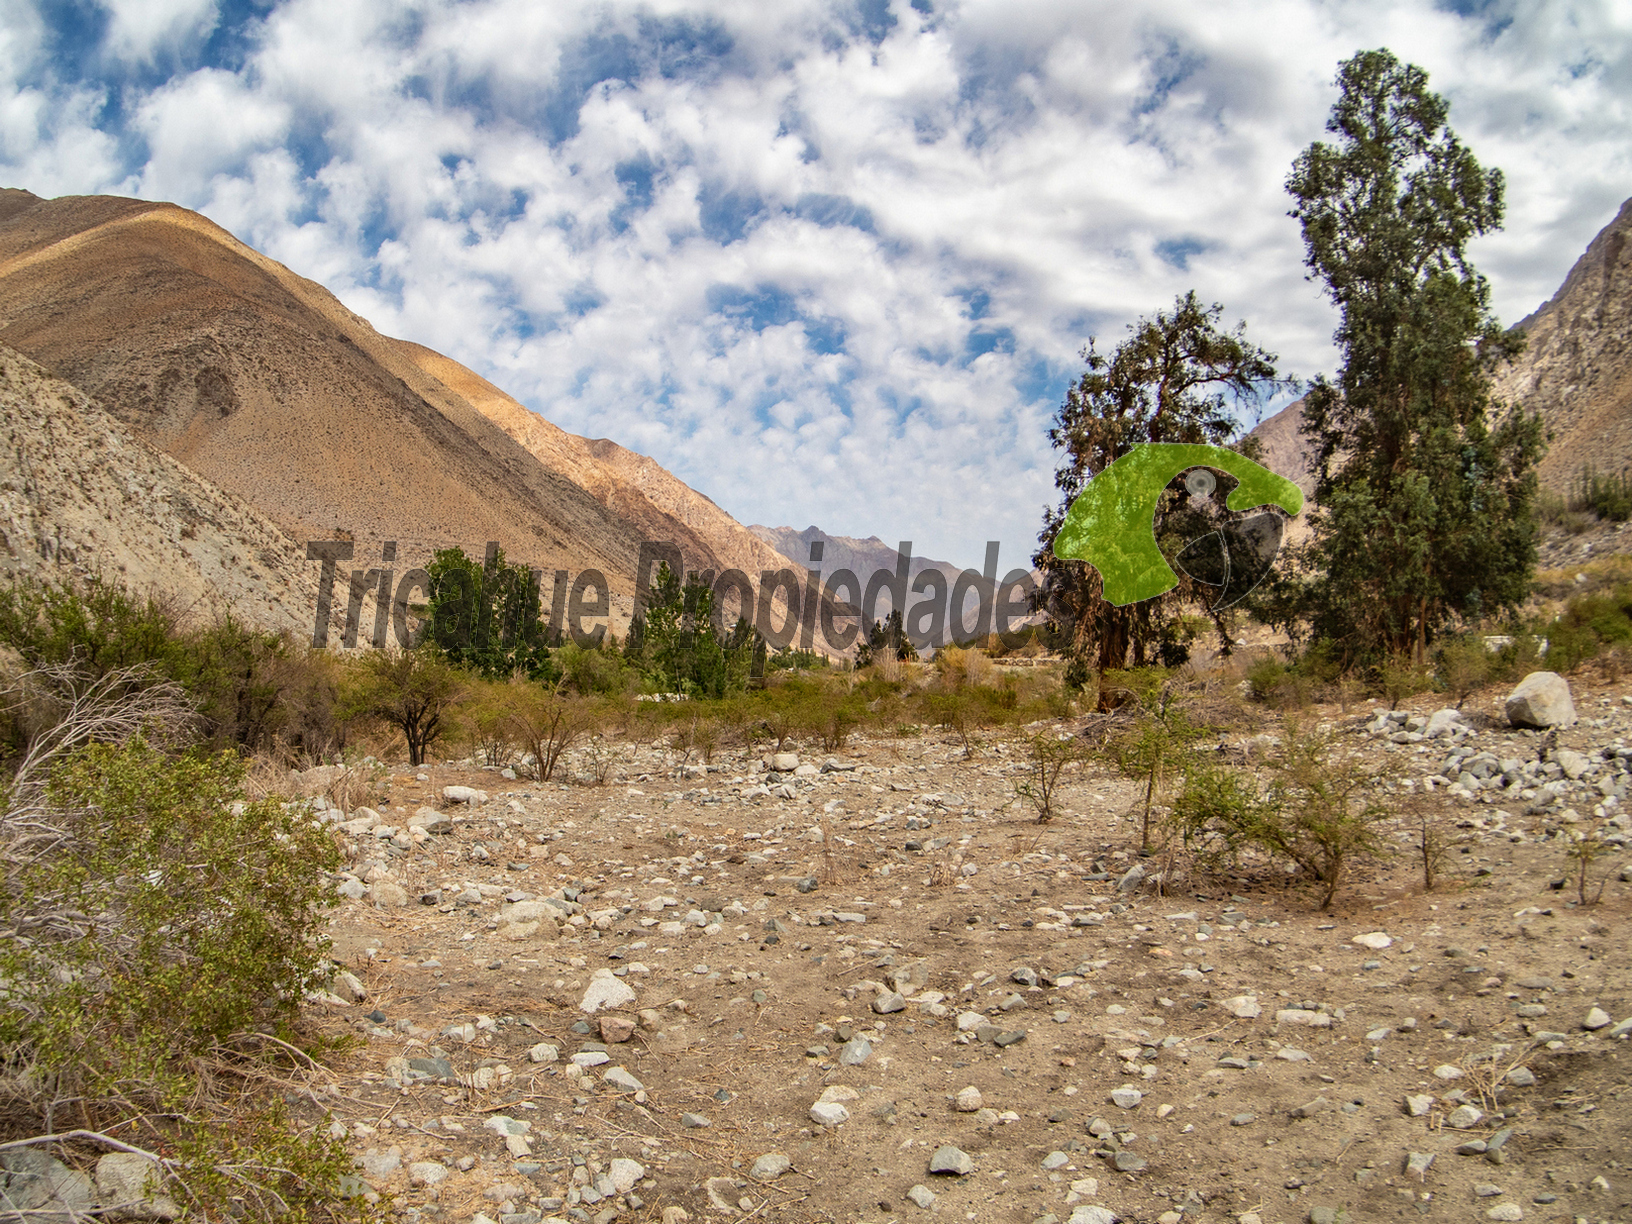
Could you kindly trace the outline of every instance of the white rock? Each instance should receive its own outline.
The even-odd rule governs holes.
[[[1480,1110],[1470,1104],[1463,1104],[1451,1112],[1446,1119],[1446,1124],[1453,1129],[1466,1130],[1478,1125],[1484,1116]]]
[[[1067,1224],[1115,1224],[1116,1216],[1109,1210],[1100,1206],[1088,1204],[1075,1206]]]
[[[608,1175],[618,1193],[622,1194],[627,1193],[645,1176],[645,1168],[635,1160],[626,1158],[614,1158],[610,1163]]]
[[[410,1164],[409,1173],[411,1184],[418,1186],[435,1186],[448,1178],[449,1172],[447,1166],[435,1161],[422,1161]]]
[[[983,1098],[979,1089],[971,1085],[960,1090],[956,1095],[953,1108],[958,1112],[975,1113],[983,1106]]]
[[[1276,1012],[1276,1023],[1300,1027],[1324,1028],[1332,1026],[1332,1017],[1325,1013],[1309,1011],[1301,1009],[1281,1009]]]
[[[615,1066],[606,1071],[602,1077],[603,1082],[622,1092],[641,1092],[644,1088],[644,1084],[624,1068]]]
[[[539,1063],[549,1063],[559,1061],[559,1050],[556,1045],[546,1042],[541,1042],[536,1044],[529,1049],[529,1057],[532,1062]]]
[[[1248,995],[1235,996],[1224,1000],[1222,1005],[1233,1017],[1245,1019],[1257,1019],[1262,1013],[1262,1009],[1255,995]]]
[[[1120,1108],[1131,1109],[1135,1107],[1142,1101],[1143,1093],[1130,1085],[1125,1085],[1111,1091],[1110,1097],[1111,1101]]]
[[[988,1018],[980,1012],[966,1011],[958,1015],[956,1023],[958,1032],[971,1032],[988,1023]]]
[[[1527,675],[1506,699],[1505,712],[1510,723],[1516,726],[1545,727],[1573,725],[1576,719],[1571,692],[1568,683],[1555,672],[1539,671]]]
[[[600,969],[595,971],[579,1005],[581,1011],[591,1015],[600,1010],[627,1006],[636,1002],[636,994],[623,980],[618,978],[608,969]]]
[[[1503,1203],[1492,1207],[1485,1212],[1486,1218],[1495,1221],[1519,1221],[1524,1218],[1522,1209],[1519,1205],[1512,1203]]]
[[[1582,1027],[1590,1031],[1595,1031],[1609,1026],[1612,1022],[1612,1018],[1600,1008],[1595,1006],[1589,1010],[1582,1023]]]
[[[466,786],[455,785],[444,787],[441,793],[444,801],[451,803],[460,803],[469,804],[484,803],[488,801],[488,796],[487,792]]]
[[[1384,950],[1392,945],[1393,939],[1384,932],[1378,931],[1354,936],[1351,942],[1357,945],[1374,950]]]
[[[850,1114],[844,1105],[834,1102],[817,1101],[809,1109],[809,1116],[813,1122],[825,1127],[836,1127],[849,1120]]]
[[[1459,1067],[1448,1064],[1443,1064],[1433,1069],[1432,1075],[1439,1080],[1447,1082],[1458,1080],[1464,1077],[1464,1071]]]

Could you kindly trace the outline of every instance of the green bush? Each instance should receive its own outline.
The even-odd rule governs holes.
[[[1336,737],[1328,733],[1303,733],[1295,723],[1287,722],[1282,749],[1269,761],[1264,782],[1206,758],[1190,758],[1183,789],[1174,804],[1172,819],[1187,843],[1200,845],[1204,854],[1220,858],[1248,846],[1293,864],[1318,887],[1322,911],[1330,907],[1353,859],[1363,853],[1382,853],[1386,848],[1378,827],[1391,813],[1379,798],[1380,772],[1368,771],[1344,753]]]

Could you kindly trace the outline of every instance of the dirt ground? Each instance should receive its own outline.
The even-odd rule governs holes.
[[[1488,795],[1432,794],[1460,837],[1439,887],[1427,894],[1409,850],[1361,865],[1326,913],[1278,869],[1220,877],[1177,874],[1169,896],[1122,879],[1138,860],[1134,789],[1099,756],[1069,776],[1059,817],[1044,827],[1013,793],[1025,752],[1016,732],[983,736],[975,755],[929,731],[900,739],[855,735],[840,754],[795,749],[818,773],[786,779],[793,799],[760,792],[762,752],[723,751],[706,774],[659,746],[613,743],[614,777],[607,786],[513,781],[486,767],[392,768],[377,828],[350,836],[352,892],[334,917],[335,957],[355,978],[308,1010],[321,1023],[358,1032],[365,1043],[292,1099],[309,1122],[345,1130],[359,1160],[359,1190],[385,1195],[403,1220],[779,1221],[1123,1221],[1632,1220],[1632,980],[1625,934],[1632,895],[1619,850],[1593,866],[1608,881],[1598,905],[1576,905],[1558,819]],[[1553,745],[1591,753],[1632,735],[1632,686],[1574,681],[1580,721]],[[1307,712],[1340,728],[1354,752],[1435,774],[1442,752],[1359,735],[1376,706]],[[1533,760],[1542,740],[1476,714],[1498,711],[1506,689],[1472,697],[1473,746]],[[404,823],[425,804],[451,815],[451,833],[409,835]],[[590,1015],[580,1006],[591,987],[634,996]],[[944,1145],[962,1152],[967,1173],[929,1172]],[[446,803],[448,785],[480,787],[487,801]],[[594,765],[582,750],[563,766],[571,777]],[[1443,703],[1430,695],[1407,704],[1424,715]],[[1077,732],[1083,719],[1023,731]]]

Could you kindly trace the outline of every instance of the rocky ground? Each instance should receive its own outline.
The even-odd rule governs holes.
[[[1263,863],[1227,879],[1176,876],[1169,896],[1154,892],[1162,861],[1137,858],[1132,789],[1097,758],[1070,777],[1059,818],[1041,827],[1013,795],[1026,756],[1019,738],[989,737],[972,759],[936,736],[852,740],[837,758],[801,750],[798,765],[728,754],[706,770],[655,747],[619,745],[609,786],[528,783],[467,765],[393,770],[378,810],[344,813],[350,865],[333,929],[343,973],[311,1014],[366,1041],[295,1100],[307,1119],[350,1137],[363,1193],[384,1195],[407,1221],[723,1221],[1262,1222],[1394,1219],[1584,1221],[1632,1220],[1632,1008],[1619,806],[1629,779],[1632,689],[1575,681],[1578,722],[1554,733],[1508,729],[1493,690],[1429,724],[1437,701],[1417,701],[1400,722],[1378,709],[1319,711],[1363,760],[1400,766],[1396,792],[1454,836],[1442,884],[1425,894],[1404,817],[1397,857],[1363,865],[1327,913]],[[1574,832],[1597,826],[1611,839],[1593,874],[1608,881],[1598,905],[1577,905],[1565,853]],[[565,766],[591,772],[603,746]]]

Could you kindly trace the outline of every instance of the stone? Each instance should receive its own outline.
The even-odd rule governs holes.
[[[1485,1214],[1486,1218],[1495,1221],[1519,1221],[1523,1219],[1523,1211],[1519,1205],[1512,1203],[1502,1203],[1494,1206],[1487,1210]]]
[[[438,1161],[419,1161],[409,1165],[409,1176],[412,1185],[425,1187],[438,1185],[449,1177],[449,1168]]]
[[[388,1149],[372,1148],[365,1150],[360,1158],[360,1162],[366,1176],[381,1179],[389,1177],[402,1166],[402,1150],[400,1146],[394,1145]]]
[[[1484,1198],[1500,1196],[1503,1192],[1502,1188],[1490,1183],[1474,1183],[1473,1192],[1476,1197]]]
[[[615,1066],[606,1071],[602,1077],[602,1082],[621,1092],[633,1093],[643,1091],[644,1084],[624,1068]]]
[[[1249,994],[1232,997],[1224,1000],[1222,1005],[1233,1017],[1244,1019],[1256,1019],[1261,1015],[1262,1009],[1258,1002],[1257,997]]]
[[[987,1024],[987,1019],[982,1013],[971,1011],[966,1011],[958,1014],[956,1021],[956,1027],[959,1032],[972,1032]]]
[[[769,1152],[758,1157],[750,1167],[749,1176],[754,1180],[762,1182],[772,1181],[788,1172],[793,1167],[790,1158],[781,1152]]]
[[[1432,1075],[1441,1081],[1453,1082],[1464,1077],[1464,1071],[1459,1067],[1449,1064],[1443,1064],[1433,1069]]]
[[[1450,734],[1465,725],[1461,712],[1453,708],[1443,708],[1430,715],[1423,733],[1425,738],[1432,739]]]
[[[1132,1109],[1138,1106],[1142,1100],[1143,1093],[1130,1085],[1124,1085],[1113,1090],[1110,1095],[1111,1101],[1121,1109]]]
[[[1469,1104],[1461,1104],[1446,1117],[1446,1125],[1456,1130],[1466,1130],[1478,1125],[1484,1117],[1482,1111]]]
[[[1429,1153],[1410,1152],[1407,1157],[1406,1172],[1417,1175],[1421,1180],[1434,1162],[1434,1155]]]
[[[454,826],[451,817],[433,808],[421,806],[408,818],[407,825],[409,829],[422,828],[428,833],[443,835],[452,834]]]
[[[444,801],[450,803],[473,804],[488,802],[488,794],[484,791],[461,785],[445,786],[441,793]]]
[[[1408,1115],[1412,1117],[1426,1117],[1432,1108],[1435,1099],[1432,1095],[1424,1094],[1414,1094],[1405,1096],[1405,1104]]]
[[[841,1066],[856,1066],[861,1064],[869,1058],[872,1051],[872,1044],[863,1037],[856,1037],[843,1045],[839,1052],[838,1060]]]
[[[849,1120],[850,1114],[844,1105],[834,1102],[818,1101],[811,1106],[808,1112],[812,1121],[819,1125],[827,1127],[836,1127]]]
[[[946,1174],[962,1176],[973,1172],[975,1166],[972,1158],[958,1147],[944,1144],[933,1153],[928,1166],[928,1171],[932,1174]]]
[[[182,1216],[181,1206],[162,1192],[148,1195],[144,1188],[154,1172],[153,1162],[136,1153],[114,1152],[101,1156],[95,1169],[96,1195],[103,1206],[126,1205],[119,1214],[126,1218],[172,1220]],[[398,1157],[391,1171],[400,1166],[401,1149],[394,1149]]]
[[[645,1169],[639,1162],[628,1158],[614,1158],[609,1165],[607,1174],[618,1194],[628,1194],[645,1175]]]
[[[1384,932],[1378,931],[1358,935],[1352,938],[1351,943],[1373,950],[1384,950],[1392,945],[1393,939]]]
[[[1505,712],[1509,722],[1513,726],[1543,728],[1572,726],[1576,720],[1571,691],[1564,678],[1553,672],[1541,671],[1528,674],[1505,700]]]
[[[1066,1224],[1115,1224],[1116,1216],[1109,1209],[1096,1205],[1083,1204],[1075,1207]]]
[[[1331,1027],[1332,1017],[1325,1013],[1299,1009],[1281,1009],[1276,1012],[1275,1020],[1278,1025],[1289,1025],[1302,1027],[1321,1028]]]
[[[630,1040],[636,1028],[636,1022],[629,1017],[618,1015],[604,1015],[599,1019],[598,1026],[603,1043],[620,1044]]]
[[[925,1186],[921,1184],[915,1184],[906,1193],[906,1197],[915,1205],[924,1210],[930,1210],[936,1202],[937,1196]]]
[[[1580,778],[1586,771],[1589,765],[1588,758],[1573,750],[1565,748],[1554,753],[1552,759],[1560,766],[1566,778],[1573,780]]]
[[[1609,1026],[1612,1022],[1612,1018],[1599,1007],[1594,1006],[1588,1012],[1582,1023],[1583,1028],[1590,1031],[1596,1031]]]
[[[800,764],[798,756],[793,753],[782,752],[774,754],[769,758],[769,765],[772,770],[781,773],[792,773]]]
[[[1119,1172],[1136,1173],[1144,1171],[1148,1166],[1148,1162],[1143,1157],[1128,1149],[1124,1149],[1116,1151],[1111,1160],[1112,1167]]]
[[[530,1061],[537,1063],[551,1063],[559,1060],[559,1050],[556,1045],[546,1042],[540,1042],[531,1047],[528,1052]]]
[[[1332,1108],[1331,1102],[1322,1096],[1318,1096],[1312,1100],[1294,1108],[1289,1112],[1293,1118],[1302,1119],[1313,1117]]]
[[[1533,1072],[1527,1067],[1519,1066],[1508,1071],[1504,1077],[1504,1081],[1508,1084],[1515,1087],[1532,1087],[1537,1083],[1537,1079]]]
[[[408,901],[406,890],[399,884],[389,881],[380,881],[368,887],[367,899],[378,908],[397,908],[406,906]]]
[[[690,1112],[682,1114],[680,1120],[683,1127],[690,1129],[703,1129],[711,1126],[711,1121],[705,1116]]]
[[[877,1014],[890,1014],[904,1010],[906,1006],[906,998],[898,992],[891,991],[876,996],[872,1001],[871,1008]]]
[[[972,1113],[976,1112],[983,1106],[983,1098],[979,1089],[971,1085],[960,1090],[954,1100],[954,1109],[959,1112]]]
[[[623,980],[618,978],[608,969],[596,970],[580,1002],[580,1010],[590,1015],[600,1010],[626,1006],[636,1001],[636,994]]]

